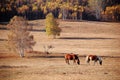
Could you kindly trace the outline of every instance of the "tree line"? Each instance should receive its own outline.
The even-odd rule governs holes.
[[[53,13],[54,17],[57,18],[65,20],[67,19],[78,20],[91,20],[108,21],[120,21],[120,0],[0,0],[0,21],[9,21],[14,15],[21,16],[29,20],[40,19],[45,19],[46,15],[49,13]]]

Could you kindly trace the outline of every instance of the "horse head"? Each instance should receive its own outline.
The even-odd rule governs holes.
[[[80,61],[78,57],[77,62],[77,64],[80,65]]]
[[[78,54],[75,54],[73,55],[75,59],[76,60],[78,65],[80,65],[80,62]]]
[[[102,65],[102,61],[101,57],[97,56],[98,58],[99,64]]]

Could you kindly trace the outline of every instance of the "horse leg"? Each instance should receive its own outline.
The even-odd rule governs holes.
[[[67,60],[68,64],[70,64],[69,61],[70,60]]]
[[[88,65],[90,65],[90,61],[89,60]]]
[[[81,60],[77,59],[77,64],[80,65],[80,61]]]
[[[67,59],[65,59],[66,64],[67,63]]]
[[[76,62],[75,58],[74,60],[73,58],[73,64],[77,63]]]
[[[92,61],[88,58],[87,62],[86,60],[87,64],[91,65],[90,64],[90,61]]]
[[[96,59],[94,62],[94,66],[97,61]]]
[[[69,60],[67,59],[65,59],[66,63],[69,64]]]
[[[65,60],[68,65],[68,59],[65,59]]]
[[[87,63],[88,63],[89,66],[91,62],[91,61],[90,59]]]
[[[94,61],[94,66],[96,62],[97,61]]]
[[[73,64],[77,63],[76,62],[75,56],[73,56]]]

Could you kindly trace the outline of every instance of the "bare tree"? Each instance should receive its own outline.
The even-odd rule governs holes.
[[[99,20],[100,20],[101,16],[102,6],[102,0],[88,0],[90,8],[92,9],[90,10],[95,12],[96,19]]]
[[[9,24],[8,23],[7,27],[9,30],[8,39],[8,43],[9,49],[20,54],[20,57],[24,57],[24,51],[30,49],[32,50],[32,46],[34,46],[36,42],[35,43],[33,35],[30,35],[30,32],[28,32],[28,29],[30,29],[30,26],[28,24],[27,20],[26,20],[22,17],[14,16],[11,20]]]
[[[48,51],[53,48],[55,48],[51,45],[44,45],[43,47],[46,54],[47,54],[51,53]]]

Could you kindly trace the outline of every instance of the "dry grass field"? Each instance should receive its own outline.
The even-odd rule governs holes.
[[[120,27],[120,23],[101,22],[85,21],[78,22],[66,21],[60,21],[59,20],[60,24],[59,26],[63,29],[62,30],[61,36],[56,39],[52,39],[47,37],[45,31],[44,33],[45,28],[45,24],[44,20],[37,20],[33,21],[29,21],[29,22],[33,27],[34,31],[31,31],[31,34],[33,34],[36,42],[37,42],[35,46],[34,47],[34,51],[38,51],[37,52],[29,53],[25,53],[25,58],[19,58],[19,54],[11,53],[7,50],[6,49],[4,45],[5,41],[4,40],[8,38],[7,37],[8,31],[6,30],[0,30],[0,80],[119,80],[120,78]],[[87,54],[94,54],[102,56],[103,64],[101,67],[99,64],[93,65],[93,62],[89,65],[85,63],[85,55],[89,55]],[[70,65],[66,65],[64,58],[65,53],[72,53],[79,54],[80,61],[81,63],[80,65],[74,64],[73,65],[73,61],[70,61]],[[49,49],[50,53],[49,55],[43,54],[44,50],[43,46],[46,45],[52,45],[54,48],[50,50]],[[0,25],[0,26],[4,26],[2,25]]]

